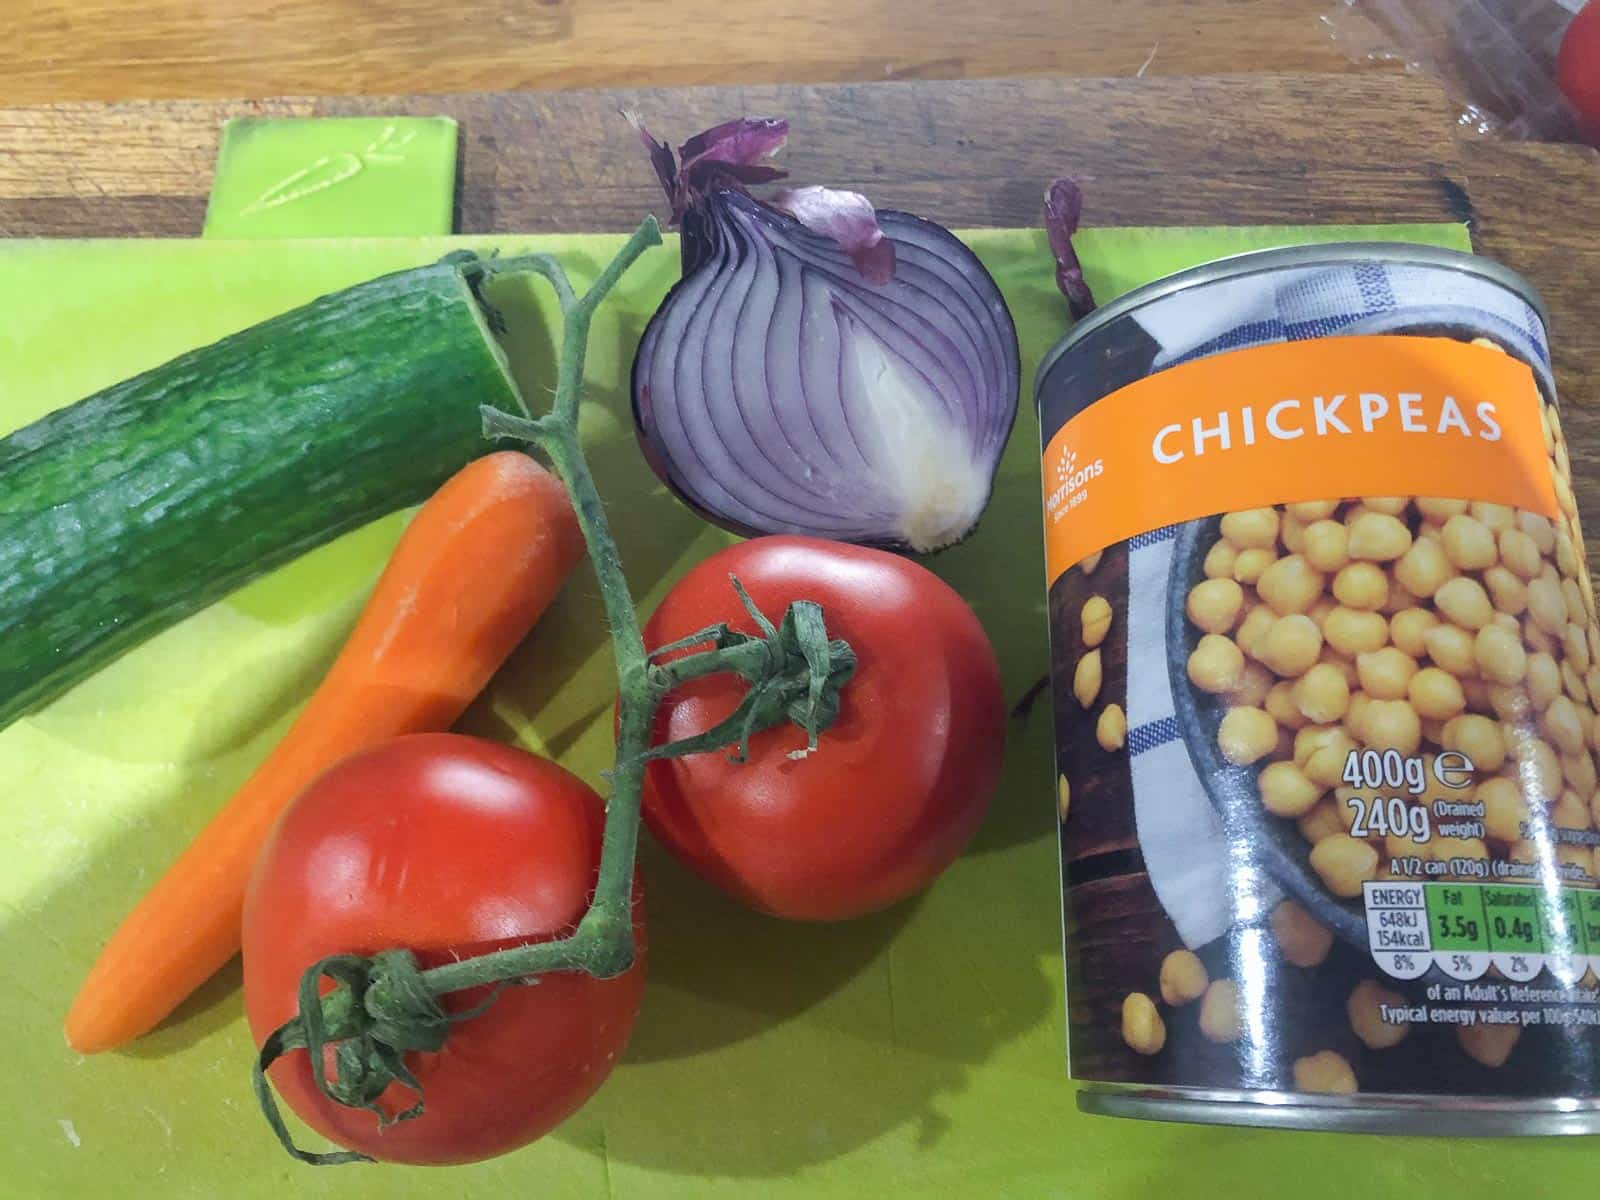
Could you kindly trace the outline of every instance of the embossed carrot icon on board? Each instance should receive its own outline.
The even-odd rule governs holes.
[[[413,130],[400,134],[394,124],[385,126],[360,153],[342,152],[323,156],[272,185],[242,210],[240,215],[247,215],[275,208],[329,189],[357,176],[368,166],[400,164],[405,161],[404,150],[416,136]]]

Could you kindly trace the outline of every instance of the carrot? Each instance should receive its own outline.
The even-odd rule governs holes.
[[[279,745],[124,920],[95,963],[65,1019],[66,1040],[82,1054],[110,1049],[150,1030],[239,950],[242,906],[253,862],[280,812],[314,777],[346,755],[402,733],[448,729],[536,622],[583,553],[583,542],[569,498],[557,478],[523,453],[505,451],[476,460],[447,481],[408,525],[345,647],[311,700]]]

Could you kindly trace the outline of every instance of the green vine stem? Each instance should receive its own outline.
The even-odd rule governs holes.
[[[305,1049],[316,1087],[333,1102],[372,1111],[384,1125],[423,1114],[426,1099],[404,1060],[407,1052],[440,1050],[453,1024],[475,1017],[497,994],[469,1012],[448,1014],[438,998],[469,988],[517,983],[551,971],[580,971],[602,979],[620,975],[634,963],[632,892],[644,772],[649,760],[736,746],[731,757],[741,762],[753,733],[791,721],[807,733],[807,754],[838,715],[838,694],[856,668],[849,644],[828,638],[820,605],[797,600],[776,625],[755,606],[736,579],[730,582],[760,632],[751,636],[718,624],[649,655],[600,496],[581,447],[578,429],[589,328],[595,311],[631,264],[662,239],[656,219],[648,216],[580,298],[556,258],[540,255],[461,262],[495,329],[504,326],[482,293],[493,276],[532,272],[549,281],[564,316],[557,387],[550,409],[539,417],[483,409],[484,435],[525,441],[543,452],[568,489],[598,583],[614,648],[619,694],[617,747],[594,899],[572,933],[555,940],[516,946],[422,970],[413,953],[401,947],[372,956],[335,955],[311,965],[301,979],[298,1014],[267,1037],[253,1065],[253,1088],[266,1118],[284,1148],[300,1162],[327,1165],[371,1160],[356,1152],[313,1153],[295,1146],[265,1074],[275,1059]],[[733,713],[711,730],[683,741],[651,747],[659,702],[680,683],[718,673],[736,674],[750,686]],[[416,1103],[393,1117],[377,1101],[396,1081],[414,1092]],[[328,1073],[325,1049],[334,1050],[334,1072]],[[324,977],[336,985],[323,994]]]

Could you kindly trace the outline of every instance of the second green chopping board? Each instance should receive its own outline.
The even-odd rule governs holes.
[[[1460,1197],[1495,1195],[1534,1178],[1551,1188],[1579,1185],[1581,1144],[1441,1144],[1138,1124],[1078,1115],[1062,1064],[1060,940],[1048,718],[1012,723],[1006,775],[990,818],[967,856],[924,897],[847,927],[788,926],[735,909],[646,845],[643,858],[652,920],[652,979],[629,1057],[592,1103],[552,1137],[511,1157],[445,1174],[393,1167],[314,1171],[284,1159],[252,1106],[236,969],[223,974],[161,1031],[121,1053],[80,1060],[60,1040],[59,1018],[111,926],[279,736],[338,646],[404,520],[397,515],[306,557],[145,645],[46,710],[0,734],[0,793],[9,803],[0,845],[0,946],[11,965],[0,985],[14,1056],[0,1099],[7,1127],[0,1172],[20,1194],[206,1196],[524,1194],[547,1196],[851,1195],[890,1190],[956,1195],[1139,1196],[1169,1192],[1175,1162],[1229,1181],[1234,1195],[1343,1195],[1356,1186],[1385,1195],[1422,1177]],[[592,275],[616,237],[494,237],[379,241],[14,243],[0,247],[0,430],[8,430],[113,381],[325,292],[459,248],[557,251],[579,279]],[[678,270],[671,243],[636,267],[594,329],[585,431],[640,606],[647,610],[687,566],[725,540],[668,496],[638,458],[627,413],[626,374],[642,326]],[[583,570],[462,727],[552,754],[597,785],[610,757],[611,668],[592,584]],[[970,600],[995,643],[1012,700],[1046,670],[1035,423],[1026,395],[991,508],[975,538],[931,563]],[[1091,284],[1102,299],[1189,263],[1248,248],[1352,234],[1330,230],[1096,230],[1081,242]],[[1066,323],[1041,233],[978,230],[969,238],[1006,292],[1022,338],[1024,381]],[[1462,228],[1364,229],[1363,236],[1466,243]],[[533,399],[552,375],[537,344],[516,365]]]

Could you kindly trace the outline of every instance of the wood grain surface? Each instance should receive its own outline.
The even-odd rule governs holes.
[[[1319,22],[1332,0],[989,0],[815,0],[800,6],[768,0],[676,0],[480,0],[456,14],[432,0],[208,0],[6,0],[0,51],[0,105],[70,100],[416,92],[1037,75],[1116,76],[1253,72],[1333,72],[1353,69]]]
[[[175,101],[105,105],[69,104],[0,109],[0,234],[190,235],[199,230],[222,119],[231,115],[448,114],[462,123],[461,231],[624,229],[660,197],[619,109],[632,106],[662,135],[675,140],[735,113],[785,115],[795,131],[784,157],[794,177],[868,189],[879,203],[934,213],[949,224],[1032,225],[1045,181],[1066,172],[1086,178],[1092,221],[1113,224],[1467,219],[1470,215],[1442,97],[1421,81],[1384,76],[1105,80],[1035,79],[886,84],[294,99],[247,102]],[[1384,112],[1385,137],[1371,137],[1370,111]]]

